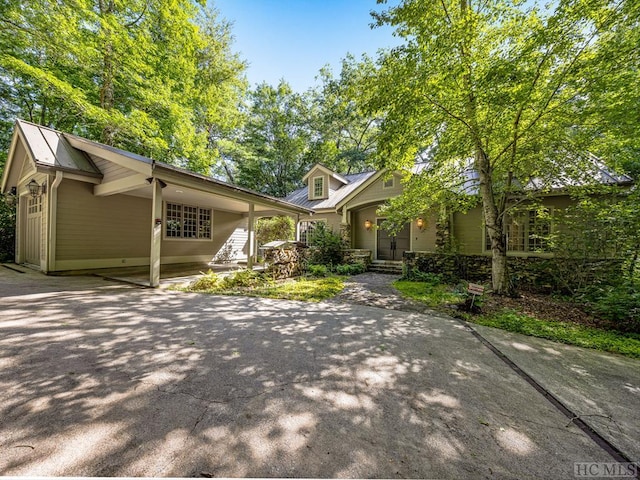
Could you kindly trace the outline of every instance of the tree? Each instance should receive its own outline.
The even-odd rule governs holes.
[[[197,0],[77,0],[70,2],[39,0],[27,3],[10,0],[0,6],[0,74],[3,98],[0,108],[0,117],[4,122],[17,116],[161,160],[206,173],[218,154],[211,142],[211,132],[215,129],[222,131],[238,122],[237,106],[244,83],[242,76],[244,65],[231,51],[228,25],[218,21],[215,11],[204,9]]]
[[[610,37],[634,24],[640,8],[636,2],[597,0],[562,0],[543,6],[537,3],[512,0],[444,0],[437,2],[426,0],[404,0],[400,4],[375,15],[377,25],[390,24],[406,43],[380,57],[378,72],[367,90],[371,94],[367,104],[372,111],[385,111],[377,153],[383,165],[395,169],[413,166],[417,152],[432,148],[429,166],[408,185],[404,203],[420,204],[422,210],[435,206],[433,200],[444,201],[451,193],[464,195],[470,192],[470,185],[457,183],[461,172],[473,170],[477,176],[475,185],[481,203],[492,252],[492,282],[495,293],[509,292],[506,256],[506,218],[525,185],[535,178],[547,189],[558,176],[578,176],[585,166],[581,153],[588,144],[582,132],[588,108],[592,106],[590,94],[596,87],[616,78],[612,68],[638,68],[626,64],[625,49],[616,48]],[[433,189],[445,187],[447,194],[434,193]],[[638,49],[637,45],[627,45],[627,50]]]
[[[320,70],[319,77],[322,82],[321,88],[311,92],[312,106],[310,125],[314,136],[309,152],[312,163],[322,163],[333,170],[345,174],[363,171],[373,166],[373,154],[375,150],[379,119],[364,112],[359,101],[358,92],[368,76],[375,71],[375,64],[366,54],[359,63],[352,55],[348,54],[342,61],[339,77],[335,78],[330,68],[326,66]]]
[[[310,137],[308,126],[308,112],[307,101],[304,95],[293,92],[290,86],[283,79],[276,88],[264,83],[258,85],[250,95],[247,119],[239,141],[241,147],[234,152],[235,179],[238,184],[273,196],[284,197],[301,186],[301,180],[310,165],[306,153]]]
[[[261,218],[257,220],[255,229],[256,233],[256,240],[259,245],[263,245],[269,242],[279,240],[295,240],[295,223],[292,217],[284,216],[274,216],[276,217]]]

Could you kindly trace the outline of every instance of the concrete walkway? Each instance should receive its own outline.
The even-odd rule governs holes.
[[[610,462],[612,458],[562,415],[455,320],[448,317],[337,303],[316,304],[235,297],[222,297],[138,288],[93,277],[45,277],[32,271],[21,274],[0,267],[0,475],[89,476],[363,477],[380,478],[573,478],[574,462]],[[633,376],[624,379],[636,400],[640,382]]]

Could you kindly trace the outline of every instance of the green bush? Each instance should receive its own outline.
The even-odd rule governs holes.
[[[14,261],[15,255],[15,240],[16,218],[16,206],[9,206],[5,203],[4,199],[0,197],[0,262],[10,262]]]
[[[307,267],[307,271],[310,276],[317,277],[325,277],[329,274],[329,270],[326,265],[314,264],[309,264]]]
[[[274,216],[276,217],[265,218],[261,218],[256,221],[255,232],[256,230],[256,240],[259,245],[263,245],[272,241],[279,240],[295,240],[295,222],[291,217],[283,216]]]
[[[219,287],[220,283],[220,277],[215,273],[211,270],[190,284],[190,289],[196,291],[206,291],[213,290]]]
[[[340,275],[357,275],[366,272],[366,266],[361,262],[356,262],[352,264],[347,264],[337,265],[335,269],[336,273]]]
[[[260,272],[249,269],[242,269],[244,270],[239,270],[224,277],[221,282],[223,288],[253,287],[264,285],[270,281]]]
[[[408,280],[422,282],[432,285],[437,285],[442,283],[442,275],[430,272],[424,272],[415,267],[412,270],[406,271],[404,275],[403,280]]]
[[[640,333],[640,290],[632,284],[625,284],[618,286],[608,286],[600,288],[590,294],[592,308],[595,314],[604,319],[616,322],[619,329],[625,331],[631,331]]]
[[[323,222],[318,222],[310,238],[311,254],[311,263],[325,265],[336,265],[342,263],[342,241],[340,235],[336,234],[327,228]]]

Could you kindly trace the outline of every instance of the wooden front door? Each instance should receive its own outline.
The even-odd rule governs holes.
[[[406,224],[395,236],[390,235],[387,231],[381,228],[381,224],[385,219],[377,219],[377,260],[388,260],[397,261],[402,260],[404,252],[410,250],[410,224]]]
[[[25,254],[24,258],[26,263],[40,266],[40,253],[41,231],[41,213],[42,205],[40,196],[36,197],[28,196],[25,235],[23,244],[25,249]]]

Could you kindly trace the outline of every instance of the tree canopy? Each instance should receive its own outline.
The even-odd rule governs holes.
[[[598,0],[562,0],[548,4],[515,0],[445,0],[438,2],[423,0],[406,0],[375,15],[377,23],[392,25],[405,43],[380,57],[378,72],[371,77],[369,105],[371,111],[385,111],[377,148],[381,164],[393,169],[411,168],[419,152],[429,151],[429,166],[408,183],[404,196],[393,203],[390,211],[402,216],[452,201],[458,203],[469,191],[460,184],[460,173],[469,167],[478,175],[476,184],[493,255],[493,288],[503,293],[509,289],[506,267],[506,218],[516,195],[523,195],[522,187],[535,177],[543,189],[550,188],[553,178],[578,176],[586,170],[586,150],[613,131],[593,128],[599,118],[619,122],[622,118],[637,130],[638,120],[621,94],[624,79],[637,74],[638,62],[627,63],[630,57],[637,60],[638,2]],[[606,99],[614,97],[619,101],[616,110],[601,108]]]
[[[221,133],[236,127],[240,118],[237,105],[245,87],[244,64],[231,50],[231,36],[228,24],[218,20],[216,12],[205,7],[203,2],[191,0],[79,0],[64,2],[42,0],[27,2],[8,0],[0,5],[0,69],[2,101],[0,105],[0,118],[3,123],[3,141],[6,146],[8,126],[16,116],[76,134],[207,174],[218,155],[217,140]]]

